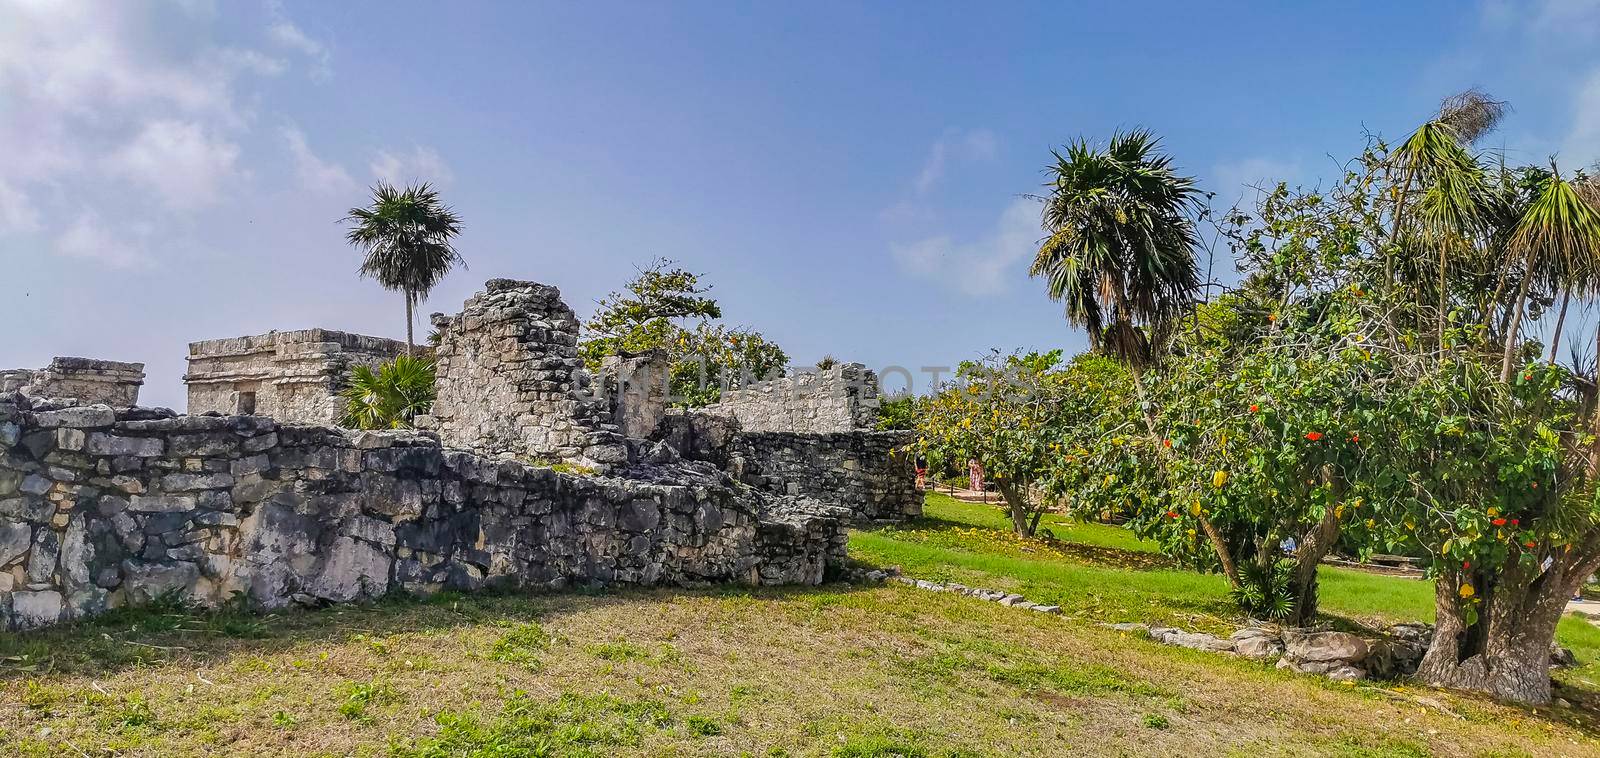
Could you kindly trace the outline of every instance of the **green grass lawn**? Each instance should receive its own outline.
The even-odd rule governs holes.
[[[1062,603],[1070,615],[1053,616],[901,585],[788,588],[638,589],[598,593],[445,595],[268,615],[161,608],[121,610],[94,620],[26,634],[0,635],[0,756],[219,755],[462,757],[661,755],[684,756],[826,756],[836,758],[1099,755],[1511,756],[1600,755],[1596,712],[1582,708],[1523,709],[1463,695],[1378,683],[1342,683],[1277,671],[1268,664],[1166,646],[1095,626],[1098,620],[1160,620],[1223,630],[1234,620],[1219,579],[1169,568],[1124,531],[1089,525],[1051,525],[1069,544],[1007,539],[997,512],[934,499],[926,519],[903,528],[855,532],[850,549],[860,559],[900,564],[918,577],[953,578]],[[1329,604],[1349,618],[1404,615],[1425,605],[1424,584],[1339,572]]]
[[[1242,624],[1221,577],[1168,567],[1156,554],[1154,545],[1117,526],[1079,522],[1051,513],[1040,522],[1060,543],[1019,539],[1010,533],[1009,516],[997,506],[959,501],[940,494],[928,494],[923,518],[906,525],[856,533],[850,542],[853,555],[868,562],[901,566],[914,577],[1018,592],[1037,602],[1061,605],[1066,614],[1104,622],[1132,621],[1165,624],[1214,632],[1228,632]],[[1334,625],[1375,625],[1405,621],[1433,621],[1433,587],[1431,582],[1323,566],[1319,578],[1321,609]],[[1557,640],[1575,651],[1583,665],[1563,675],[1566,680],[1599,689],[1593,682],[1600,682],[1600,627],[1574,616],[1561,621]]]

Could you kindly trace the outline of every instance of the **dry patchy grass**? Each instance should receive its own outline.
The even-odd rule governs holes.
[[[1600,743],[1555,715],[1429,692],[1463,719],[1411,701],[1407,695],[1283,674],[1261,664],[1161,646],[1066,619],[897,586],[866,588],[835,586],[806,590],[633,591],[602,595],[448,597],[252,618],[230,614],[134,613],[0,642],[9,659],[0,671],[0,754],[39,755],[615,755],[796,755],[879,756],[1123,754],[1408,755],[1600,755]]]

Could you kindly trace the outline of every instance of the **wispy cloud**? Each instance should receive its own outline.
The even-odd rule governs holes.
[[[998,152],[998,140],[991,131],[984,129],[962,130],[950,130],[930,147],[929,153],[913,183],[914,192],[918,195],[927,194],[942,180],[951,161],[971,161],[992,160]]]
[[[1039,204],[1035,201],[1019,197],[1000,214],[991,232],[976,241],[958,242],[948,236],[932,237],[908,244],[891,246],[892,254],[898,265],[908,274],[954,288],[968,295],[987,296],[1005,293],[1022,272],[1019,263],[1033,255],[1040,237]]]
[[[281,132],[294,163],[296,174],[302,187],[310,192],[318,194],[335,194],[348,193],[356,188],[356,183],[344,168],[337,163],[325,161],[316,155],[309,146],[305,133],[298,126],[284,126]]]
[[[57,255],[85,260],[119,269],[133,268],[150,264],[150,259],[138,246],[106,229],[92,211],[85,211],[63,232],[55,240],[53,249]]]
[[[453,181],[453,174],[448,165],[434,149],[416,144],[408,151],[380,151],[368,166],[376,179],[393,184],[404,184],[412,182],[429,182],[436,185],[445,185]]]
[[[325,61],[328,52],[309,38],[298,39],[281,27],[289,21],[278,9],[258,33],[262,46],[274,40],[280,49],[273,52],[219,41],[213,9],[203,4],[0,1],[0,88],[6,102],[0,113],[0,235],[43,233],[60,255],[115,265],[132,265],[148,258],[130,240],[141,224],[183,222],[237,190],[250,176],[245,148],[255,123],[259,83],[288,71],[290,60],[309,54]],[[182,29],[183,33],[150,34],[156,28]]]

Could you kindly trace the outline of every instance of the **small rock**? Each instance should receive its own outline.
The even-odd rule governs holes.
[[[1043,613],[1052,614],[1062,614],[1062,609],[1057,605],[1032,605],[1032,610]]]

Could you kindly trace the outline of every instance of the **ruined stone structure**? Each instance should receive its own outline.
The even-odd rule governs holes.
[[[469,299],[458,316],[433,315],[432,321],[441,338],[437,351],[437,395],[430,421],[446,445],[525,461],[570,462],[602,468],[624,464],[627,454],[619,428],[611,423],[608,399],[590,389],[590,379],[577,352],[579,321],[554,286],[496,278],[488,282],[486,291]]]
[[[144,380],[144,364],[71,357],[55,357],[47,368],[35,370],[24,369],[0,370],[0,393],[17,392],[25,396],[39,398],[70,398],[86,404],[101,403],[115,407],[124,408],[136,405],[139,390]]]
[[[188,392],[188,413],[212,413],[270,416],[283,423],[339,424],[346,406],[338,393],[351,366],[376,364],[405,353],[404,342],[323,329],[308,329],[234,338],[201,341],[189,344],[188,370],[184,378]]]
[[[843,364],[824,370],[762,382],[743,390],[724,393],[723,401],[700,409],[670,413],[658,426],[656,435],[686,458],[714,463],[736,478],[769,493],[799,496],[847,508],[856,521],[898,521],[921,515],[923,499],[915,484],[914,466],[906,449],[914,438],[908,431],[875,431],[878,384],[876,375],[859,364]]]
[[[844,521],[863,515],[830,504],[871,488],[843,477],[815,487],[796,485],[805,465],[757,439],[690,432],[669,439],[665,397],[642,380],[652,356],[621,358],[600,383],[617,393],[594,392],[576,356],[576,321],[552,286],[496,279],[456,317],[440,317],[439,398],[433,432],[360,432],[270,417],[266,391],[278,415],[329,413],[331,363],[358,359],[367,339],[320,330],[200,343],[191,347],[191,411],[223,397],[237,409],[244,398],[221,394],[255,391],[257,414],[174,415],[171,411],[34,399],[17,392],[0,393],[0,629],[33,628],[174,592],[194,602],[214,605],[238,594],[257,607],[340,602],[402,590],[416,593],[495,586],[557,588],[574,584],[816,583],[845,553]],[[850,440],[825,449],[808,436],[804,455],[838,473],[864,467],[855,458],[883,453]],[[576,474],[536,463],[591,463],[601,475]],[[738,425],[731,417],[699,415],[705,427]],[[763,473],[759,456],[774,457]]]
[[[494,586],[552,588],[589,583],[688,584],[729,580],[763,584],[820,582],[826,565],[842,557],[845,537],[835,512],[791,498],[770,498],[736,483],[708,464],[642,462],[664,454],[641,444],[640,461],[627,478],[580,476],[443,448],[433,437],[411,432],[356,432],[327,427],[287,425],[262,416],[174,416],[170,411],[47,404],[10,393],[0,402],[0,628],[32,628],[175,592],[193,602],[215,605],[241,592],[256,607],[350,601],[400,589],[415,593]]]
[[[719,403],[706,407],[706,412],[734,417],[749,432],[792,432],[821,434],[871,429],[876,420],[879,390],[876,374],[857,363],[837,365],[814,372],[801,372],[794,375],[757,383],[745,389],[725,391]]]

